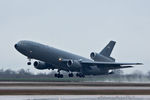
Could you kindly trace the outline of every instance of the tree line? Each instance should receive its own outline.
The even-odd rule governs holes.
[[[114,81],[121,82],[125,82],[123,81],[128,82],[150,82],[150,71],[149,71],[146,73],[141,72],[143,71],[137,70],[130,74],[124,74],[122,70],[116,70],[114,74],[108,75],[92,76],[86,76],[86,78],[82,79],[78,78],[79,80],[77,81],[88,81],[90,77],[91,82],[92,81],[111,81],[116,82]],[[54,78],[54,74],[57,72],[53,71],[48,73],[39,73],[35,74],[31,72],[27,69],[28,70],[22,69],[21,69],[17,71],[11,70],[12,69],[3,70],[5,69],[0,69],[0,81],[3,81],[8,80],[6,81],[12,80],[10,81],[17,80],[39,80],[43,81],[44,80],[51,81],[49,80],[54,81],[50,79],[60,80],[56,78]],[[68,74],[65,72],[61,72],[63,73],[65,78],[68,78],[69,81]],[[74,79],[77,78],[76,76]],[[73,78],[72,79],[73,81]]]

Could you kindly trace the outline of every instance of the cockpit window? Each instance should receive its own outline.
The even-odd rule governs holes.
[[[17,43],[20,45],[24,45],[25,44],[21,41]]]

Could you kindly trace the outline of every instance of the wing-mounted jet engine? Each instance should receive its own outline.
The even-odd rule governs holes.
[[[35,61],[33,65],[34,65],[35,68],[40,70],[49,69],[55,69],[53,68],[55,67],[50,64],[46,63],[42,61]]]
[[[75,71],[80,72],[75,75],[78,77],[84,77],[84,74],[83,76],[81,71],[80,73],[82,67],[81,63],[81,59],[77,60],[69,59],[58,58],[60,59],[58,59],[60,63],[61,61],[64,65],[65,63],[65,66],[69,67],[67,68],[69,73],[68,75],[69,77],[73,77],[73,73],[71,72]]]
[[[77,60],[68,60],[67,62],[67,66],[71,68],[72,67],[76,68],[80,68],[81,66],[80,62]]]
[[[59,58],[59,59],[58,58],[59,62],[61,62],[65,64],[69,69],[75,68],[75,69],[83,67],[82,66],[80,62],[81,60],[65,59],[61,58]]]

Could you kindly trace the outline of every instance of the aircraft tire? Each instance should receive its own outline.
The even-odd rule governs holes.
[[[69,77],[73,77],[74,76],[73,73],[68,74]]]
[[[63,74],[55,74],[55,77],[59,78],[63,78]]]
[[[31,62],[27,62],[27,65],[31,65]]]
[[[59,76],[58,74],[59,78],[63,78],[63,74],[59,74]]]
[[[79,73],[76,73],[76,77],[79,77]]]
[[[86,76],[84,74],[80,73],[79,76],[80,78],[84,78]]]
[[[56,77],[58,77],[58,74],[53,75]]]

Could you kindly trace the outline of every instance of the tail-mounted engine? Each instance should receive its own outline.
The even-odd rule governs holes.
[[[93,59],[95,61],[110,62],[115,62],[115,59],[111,57],[107,57],[101,54],[94,52],[93,51],[90,55],[91,59]]]

